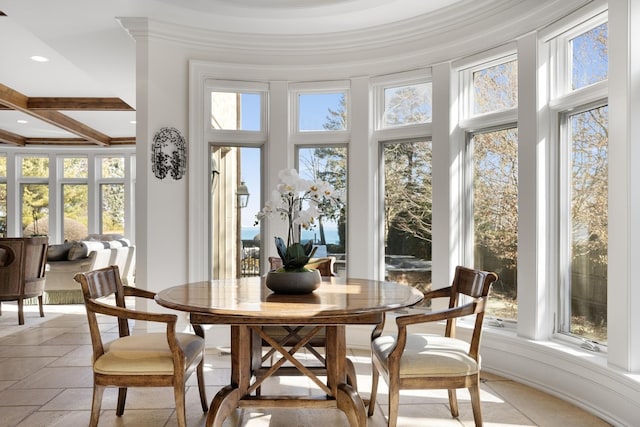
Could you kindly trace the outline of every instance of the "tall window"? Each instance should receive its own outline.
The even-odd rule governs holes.
[[[608,193],[608,111],[607,88],[608,52],[608,26],[605,13],[591,20],[583,23],[549,41],[551,47],[550,53],[558,58],[555,72],[561,77],[552,97],[553,104],[558,106],[552,111],[558,116],[558,188],[559,199],[558,212],[560,230],[559,253],[560,294],[559,303],[558,330],[563,333],[605,344],[607,340]]]
[[[606,105],[575,114],[567,115],[566,120],[569,127],[568,143],[570,147],[570,196],[568,201],[571,207],[569,220],[570,242],[570,288],[569,322],[567,332],[603,343],[607,341],[607,278],[608,222],[608,158],[607,154],[608,136],[608,108]]]
[[[411,285],[422,291],[431,291],[432,219],[432,143],[428,140],[383,143],[384,183],[384,219],[385,253],[385,279]]]
[[[337,190],[346,194],[347,176],[347,147],[305,147],[298,149],[298,157],[297,161],[299,174],[302,178],[314,181],[324,181],[330,184]],[[330,215],[318,217],[315,229],[301,230],[301,241],[312,241],[318,246],[315,256],[336,256],[336,271],[339,275],[346,270],[346,240],[347,214],[345,208],[334,212]]]
[[[21,204],[22,232],[23,236],[36,235],[47,235],[49,231],[49,157],[43,156],[25,156],[21,158],[20,166],[21,176]]]
[[[349,81],[321,82],[295,84],[289,85],[289,97],[291,107],[292,139],[295,144],[295,165],[301,178],[309,180],[327,182],[347,197],[348,159],[348,151],[350,120]],[[316,257],[331,256],[336,257],[335,270],[338,275],[345,275],[347,266],[347,206],[317,218],[314,227],[307,230],[301,228],[300,237],[301,241],[313,241],[317,248],[315,253]]]
[[[210,125],[206,135],[209,142],[210,170],[210,246],[211,250],[210,273],[212,279],[220,279],[259,275],[261,271],[262,248],[267,244],[272,243],[272,239],[262,239],[259,225],[255,223],[256,215],[261,208],[262,146],[266,143],[267,133],[266,110],[268,98],[268,85],[264,83],[210,80],[209,84],[210,90]]]
[[[432,285],[431,272],[432,248],[432,145],[431,138],[432,106],[432,83],[430,79],[430,70],[425,69],[386,77],[375,84],[375,115],[376,137],[381,142],[380,151],[383,173],[383,224],[384,254],[384,279],[411,285],[422,291],[429,291]]]
[[[518,214],[517,203],[518,199],[517,128],[504,129],[472,134],[470,150],[473,154],[473,249],[474,266],[480,269],[497,272],[500,279],[492,286],[492,293],[488,303],[487,312],[496,318],[513,320],[517,320],[517,234]]]
[[[62,162],[62,171],[61,188],[63,221],[62,228],[64,240],[78,240],[83,238],[88,235],[88,215],[89,207],[88,184],[88,157],[64,157],[60,159]]]
[[[0,155],[0,237],[6,237],[7,227],[7,164],[7,159],[5,155]]]
[[[99,190],[101,214],[100,221],[100,233],[113,233],[124,234],[125,200],[125,187],[124,183],[125,171],[124,157],[104,157],[99,159],[101,172]]]
[[[516,321],[518,310],[517,292],[518,218],[518,131],[517,127],[518,89],[517,59],[515,55],[501,56],[496,53],[497,59],[467,68],[461,71],[462,98],[467,100],[461,107],[461,127],[467,131],[466,193],[469,197],[464,197],[467,229],[465,259],[476,268],[496,272],[499,278],[492,288],[486,311],[488,316],[503,320]]]

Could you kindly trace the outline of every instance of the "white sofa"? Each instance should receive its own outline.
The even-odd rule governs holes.
[[[52,257],[47,263],[46,279],[44,297],[44,304],[68,304],[83,303],[82,293],[79,284],[73,280],[76,273],[89,271],[113,265],[117,265],[119,269],[123,283],[129,285],[135,285],[135,247],[123,239],[115,240],[103,241],[80,241],[65,245],[54,245],[50,247],[50,253],[56,252],[57,257]],[[64,257],[64,250],[69,253]],[[68,250],[66,246],[72,246]],[[58,250],[62,251],[59,255]],[[65,246],[61,248],[57,246]]]

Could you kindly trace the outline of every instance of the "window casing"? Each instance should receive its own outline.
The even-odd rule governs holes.
[[[290,109],[291,113],[290,122],[290,131],[292,139],[296,144],[313,144],[348,143],[350,136],[350,103],[349,82],[345,81],[330,82],[294,83],[289,86]]]
[[[329,218],[324,218],[311,230],[301,231],[301,239],[313,239],[318,246],[316,253],[320,256],[336,256],[335,270],[340,275],[346,274],[348,245],[347,237],[348,185],[348,146],[350,138],[350,105],[350,82],[346,81],[324,82],[295,83],[289,84],[290,122],[290,133],[295,153],[295,165],[301,177],[311,180],[323,180],[333,185],[336,190],[343,192],[347,198],[347,205],[341,211],[337,211]]]
[[[263,148],[267,141],[268,133],[267,115],[269,87],[267,83],[218,80],[206,80],[205,98],[211,101],[206,104],[205,112],[208,118],[205,136],[209,144],[209,174],[210,178],[209,205],[209,246],[211,253],[208,270],[211,279],[259,275],[264,263],[264,245],[271,240],[260,239],[262,229],[255,221],[255,216],[261,208]],[[237,194],[241,185],[245,185],[249,193],[247,206],[241,206]]]
[[[607,16],[606,11],[546,41],[552,68],[549,73],[558,77],[551,91],[550,107],[552,122],[556,124],[555,143],[556,160],[555,167],[555,181],[558,197],[556,210],[558,229],[558,310],[556,330],[564,336],[573,337],[606,345],[607,333],[608,173],[608,115],[607,70],[608,65]]]
[[[61,202],[58,204],[61,210],[62,226],[62,238],[64,241],[71,240],[78,240],[87,236],[89,227],[89,184],[88,186],[89,165],[88,156],[62,156],[58,158],[58,169],[60,177],[57,181],[60,187],[60,198]]]
[[[297,147],[296,163],[300,177],[313,181],[324,181],[330,184],[338,191],[346,194],[347,190],[348,160],[348,147],[344,145],[324,146],[312,146],[306,145]],[[338,275],[346,275],[347,263],[347,210],[345,205],[342,210],[337,210],[331,215],[318,218],[315,227],[309,230],[301,230],[300,237],[302,242],[312,240],[318,246],[314,257],[321,257],[332,256],[336,257],[335,270]]]
[[[6,237],[7,227],[7,159],[6,155],[0,154],[0,237]]]
[[[20,207],[21,228],[23,236],[36,235],[49,235],[49,172],[49,156],[45,155],[24,155],[19,158],[19,169]]]
[[[381,172],[380,207],[382,250],[380,263],[383,278],[407,284],[425,292],[432,289],[432,221],[433,203],[432,180],[432,160],[433,148],[431,139],[433,114],[432,77],[430,68],[413,71],[384,76],[372,79],[374,100],[374,135],[379,145],[379,165]]]
[[[498,272],[499,282],[493,286],[486,313],[490,325],[503,326],[517,321],[518,307],[517,255],[518,235],[518,143],[517,139],[518,91],[517,55],[511,50],[499,50],[486,56],[491,59],[477,58],[474,63],[460,67],[459,76],[460,97],[463,101],[460,106],[460,127],[465,132],[464,181],[462,190],[464,235],[463,262],[476,268]]]

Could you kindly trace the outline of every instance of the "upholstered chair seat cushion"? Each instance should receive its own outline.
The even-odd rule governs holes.
[[[163,333],[145,333],[119,338],[104,345],[105,353],[94,363],[94,371],[101,374],[114,375],[122,375],[133,374],[138,375],[142,373],[151,374],[163,374],[172,375],[174,371],[172,356],[167,341],[167,335]],[[176,333],[176,337],[186,359],[186,366],[191,365],[202,353],[205,344],[203,339],[197,335],[185,333]]]
[[[462,340],[427,334],[408,334],[405,348],[400,361],[400,378],[407,378],[415,377],[419,378],[433,376],[441,377],[467,375],[478,373],[479,367],[475,360],[468,355],[469,344]],[[396,336],[386,335],[377,338],[372,343],[372,350],[388,369],[388,356],[395,346]]]

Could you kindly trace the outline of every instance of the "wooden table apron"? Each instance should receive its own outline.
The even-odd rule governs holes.
[[[189,312],[193,325],[212,324],[228,324],[231,329],[231,384],[222,388],[213,399],[206,421],[206,426],[222,426],[223,422],[236,408],[251,407],[267,408],[276,407],[338,408],[344,412],[351,426],[366,426],[366,416],[364,403],[357,393],[346,381],[346,345],[345,326],[349,324],[375,324],[380,322],[385,311],[412,305],[420,301],[423,295],[413,288],[395,283],[362,279],[325,278],[320,288],[308,295],[276,295],[267,289],[262,277],[195,282],[166,289],[157,293],[156,300],[161,306]],[[268,324],[279,325],[314,325],[320,328],[326,328],[326,349],[327,385],[317,383],[326,392],[326,396],[265,396],[252,394],[260,384],[252,383],[253,369],[259,362],[253,359],[252,346],[261,345],[260,327]],[[296,365],[295,348],[285,358]]]

